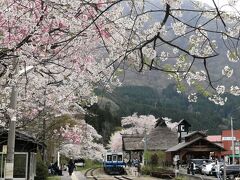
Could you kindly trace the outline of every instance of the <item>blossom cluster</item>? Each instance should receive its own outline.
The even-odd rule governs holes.
[[[66,157],[79,158],[87,158],[95,160],[101,160],[102,156],[102,154],[106,151],[103,145],[99,143],[95,142],[100,139],[101,139],[101,137],[93,127],[85,122],[86,121],[82,120],[79,123],[72,127],[71,127],[67,125],[65,127],[61,127],[60,131],[55,130],[55,135],[57,135],[63,138],[64,140],[60,148],[60,153],[66,156]]]
[[[0,76],[1,94],[1,109],[6,111],[10,102],[11,87],[17,84],[18,92],[18,119],[28,118],[33,119],[44,107],[48,107],[52,109],[57,113],[65,113],[69,111],[69,107],[77,103],[87,107],[97,102],[97,98],[93,92],[94,88],[99,85],[106,86],[110,89],[121,84],[118,79],[114,76],[114,70],[113,66],[109,66],[110,63],[104,56],[103,50],[98,47],[103,43],[103,40],[109,38],[109,33],[107,30],[110,26],[107,17],[111,12],[105,12],[106,17],[98,15],[106,8],[106,1],[100,0],[86,2],[54,0],[47,1],[39,0],[34,1],[28,0],[24,1],[5,0],[1,1],[0,18],[0,53],[4,52],[1,57],[0,62],[1,78]],[[32,67],[30,71],[25,70],[29,67]]]

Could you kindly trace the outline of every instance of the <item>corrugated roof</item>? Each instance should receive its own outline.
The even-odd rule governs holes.
[[[180,143],[175,146],[172,147],[167,150],[167,152],[173,152],[181,150],[183,148],[188,146],[189,145],[190,145],[195,142],[201,139],[207,141],[215,146],[217,146],[219,148],[224,150],[225,149],[221,146],[217,144],[211,142],[205,138],[199,137],[195,139],[192,139],[194,140],[188,142],[184,142]]]
[[[195,142],[200,139],[202,138],[200,137],[198,138],[197,138],[189,142],[184,142],[180,143],[175,146],[172,147],[167,150],[167,152],[174,152],[179,150],[193,143],[194,142]]]
[[[207,135],[207,140],[208,140],[212,142],[221,142],[222,140],[222,136],[220,135],[209,135],[208,137]]]
[[[207,134],[201,131],[193,131],[189,133],[182,137],[184,138],[189,137],[195,134],[199,134],[203,136],[204,137],[208,136],[206,135]]]

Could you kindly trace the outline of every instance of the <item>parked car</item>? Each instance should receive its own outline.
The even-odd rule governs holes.
[[[188,162],[188,167],[187,172],[191,173],[190,172],[190,166],[189,166],[191,163],[192,161],[195,165],[195,172],[196,174],[200,174],[201,172],[202,166],[205,161],[207,163],[214,162],[210,159],[190,159]]]
[[[74,159],[75,166],[82,167],[86,166],[85,165],[85,160],[83,159],[76,159],[75,161]]]
[[[213,171],[212,173],[212,170],[215,165],[215,162],[209,162],[211,163],[204,164],[202,165],[202,169],[201,170],[202,174],[208,175],[212,175]]]
[[[235,177],[240,177],[240,165],[238,164],[236,165],[226,165],[226,171],[227,179],[233,180]],[[221,170],[221,174],[225,173],[223,172],[224,170],[222,167]]]

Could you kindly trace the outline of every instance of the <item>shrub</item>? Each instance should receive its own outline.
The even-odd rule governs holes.
[[[151,165],[155,166],[158,165],[159,159],[158,155],[155,153],[151,155],[151,163],[150,161]]]
[[[141,168],[141,174],[146,175],[150,175],[152,170],[153,169],[149,166],[145,166]]]
[[[166,156],[165,152],[161,151],[145,151],[144,153],[144,157],[146,164],[152,164],[154,166],[163,165],[165,161],[165,156]]]
[[[36,175],[35,180],[47,180],[48,174],[48,168],[44,161],[41,159],[41,156],[38,152],[37,157],[36,171]]]

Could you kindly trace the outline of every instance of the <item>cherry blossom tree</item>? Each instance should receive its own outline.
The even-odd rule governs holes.
[[[234,67],[239,61],[239,49],[238,45],[239,37],[239,13],[236,8],[234,12],[226,11],[212,0],[214,7],[205,6],[197,1],[190,1],[190,5],[187,9],[183,5],[184,1],[161,0],[159,4],[152,0],[135,2],[131,1],[110,1],[99,0],[79,2],[73,1],[47,0],[25,1],[1,0],[0,21],[0,81],[2,89],[1,94],[1,108],[5,110],[9,103],[9,93],[11,84],[18,82],[18,86],[23,87],[20,91],[19,101],[24,103],[19,110],[19,117],[24,112],[26,116],[34,116],[45,103],[61,111],[68,111],[68,103],[85,101],[96,102],[96,97],[91,93],[96,84],[100,82],[109,87],[109,83],[115,82],[119,84],[114,75],[114,72],[126,66],[134,68],[141,72],[148,70],[157,70],[167,73],[171,79],[177,80],[178,92],[186,91],[189,95],[189,101],[197,102],[197,95],[202,94],[217,104],[223,105],[227,100],[223,95],[226,91],[234,95],[239,95],[239,87],[235,84],[229,83],[226,87],[221,80],[231,80],[234,76]],[[225,65],[219,68],[219,76],[214,76],[209,68],[211,61],[216,61],[216,57],[223,57]],[[17,67],[21,70],[26,70],[28,66],[33,67],[34,71],[26,74],[21,78],[15,73]],[[228,6],[233,9],[238,5],[239,1],[230,1],[224,7]],[[28,110],[32,104],[29,99],[35,99],[34,109]],[[186,13],[192,14],[186,19]]]
[[[153,115],[142,115],[138,116],[137,113],[135,113],[131,116],[123,117],[121,121],[121,125],[123,128],[123,133],[128,134],[137,133],[142,134],[146,131],[147,134],[156,124],[157,120]]]
[[[224,96],[225,92],[238,96],[240,92],[239,86],[234,80],[239,74],[236,68],[239,62],[239,34],[240,30],[238,5],[240,1],[234,0],[229,1],[226,5],[220,6],[213,0],[213,7],[203,5],[197,1],[189,1],[190,6],[185,8],[183,0],[164,0],[158,1],[150,0],[130,1],[115,0],[111,1],[103,0],[88,0],[84,1],[70,0],[1,0],[0,5],[0,83],[1,89],[0,94],[1,116],[16,120],[13,114],[17,114],[17,119],[34,119],[43,108],[51,108],[57,113],[67,113],[72,105],[84,106],[93,104],[98,99],[94,96],[93,89],[99,84],[104,85],[107,89],[113,85],[120,84],[116,77],[119,69],[131,68],[143,72],[147,70],[157,70],[163,72],[176,81],[178,92],[185,92],[189,94],[189,101],[196,102],[199,94],[205,96],[216,104],[223,105],[228,99]],[[18,87],[18,100],[17,112],[9,107],[11,87]],[[225,11],[225,7],[231,8],[235,11]],[[222,65],[215,66],[220,60]],[[20,75],[19,71],[25,72]],[[31,71],[26,70],[31,67]]]
[[[108,148],[114,151],[122,151],[122,134],[120,134],[124,132],[121,131],[117,131],[115,132],[111,135],[110,140],[108,146]]]
[[[59,130],[55,130],[55,135],[58,137],[62,137],[64,141],[60,147],[60,153],[66,156],[66,157],[81,158],[86,158],[96,160],[101,160],[102,158],[102,154],[104,154],[106,150],[105,149],[103,145],[104,144],[98,143],[101,138],[101,137],[93,127],[85,122],[84,120],[80,120],[82,121],[78,121],[76,125],[71,127],[72,126],[66,125],[65,127],[61,127]]]
[[[126,67],[131,67],[141,72],[148,70],[157,70],[167,73],[171,79],[177,80],[178,92],[186,91],[189,95],[189,101],[196,102],[198,94],[202,94],[217,104],[223,105],[227,99],[223,97],[224,92],[229,92],[234,95],[239,95],[239,87],[235,84],[230,83],[224,87],[222,79],[227,80],[237,76],[233,68],[239,59],[239,20],[238,1],[231,1],[227,4],[220,6],[213,0],[213,7],[206,6],[197,1],[189,1],[189,7],[185,8],[183,0],[161,0],[160,3],[153,0],[135,2],[118,0],[112,1],[97,0],[80,2],[76,1],[49,0],[23,1],[1,1],[0,22],[0,75],[4,98],[8,93],[8,88],[3,88],[19,79],[14,74],[16,67],[24,70],[29,66],[34,66],[34,78],[44,77],[42,82],[44,86],[49,85],[57,87],[68,84],[75,90],[77,85],[84,86],[98,82],[102,77],[106,77],[103,83],[114,81],[114,70]],[[211,61],[216,61],[221,56],[225,65],[219,67],[219,76],[214,76],[209,68]],[[84,79],[90,75],[91,79],[80,81],[84,74]],[[28,83],[29,79],[26,73],[24,84]],[[50,92],[63,93],[53,88]],[[226,7],[231,8],[235,11],[225,11]],[[8,100],[2,100],[2,107]],[[49,103],[55,101],[52,96]],[[57,100],[63,100],[63,96]],[[187,13],[191,15],[186,18]],[[74,99],[74,96],[69,96]]]
[[[64,1],[59,0],[55,1],[47,1],[39,0],[33,1],[29,0],[25,1],[5,0],[0,2],[1,6],[0,15],[0,61],[1,109],[4,115],[13,112],[7,109],[10,102],[11,86],[16,83],[19,90],[18,101],[18,119],[33,119],[42,111],[44,107],[53,109],[58,113],[65,113],[69,111],[69,107],[76,103],[81,106],[91,105],[97,101],[97,97],[94,95],[93,90],[98,84],[103,85],[108,88],[119,83],[113,74],[113,67],[109,67],[109,61],[105,59],[101,44],[103,38],[108,38],[108,33],[104,30],[109,27],[107,20],[104,16],[100,16],[103,10],[107,16],[106,9],[111,8],[101,1],[92,2]],[[16,70],[25,72],[20,77]],[[27,72],[27,67],[32,67],[32,71]]]

